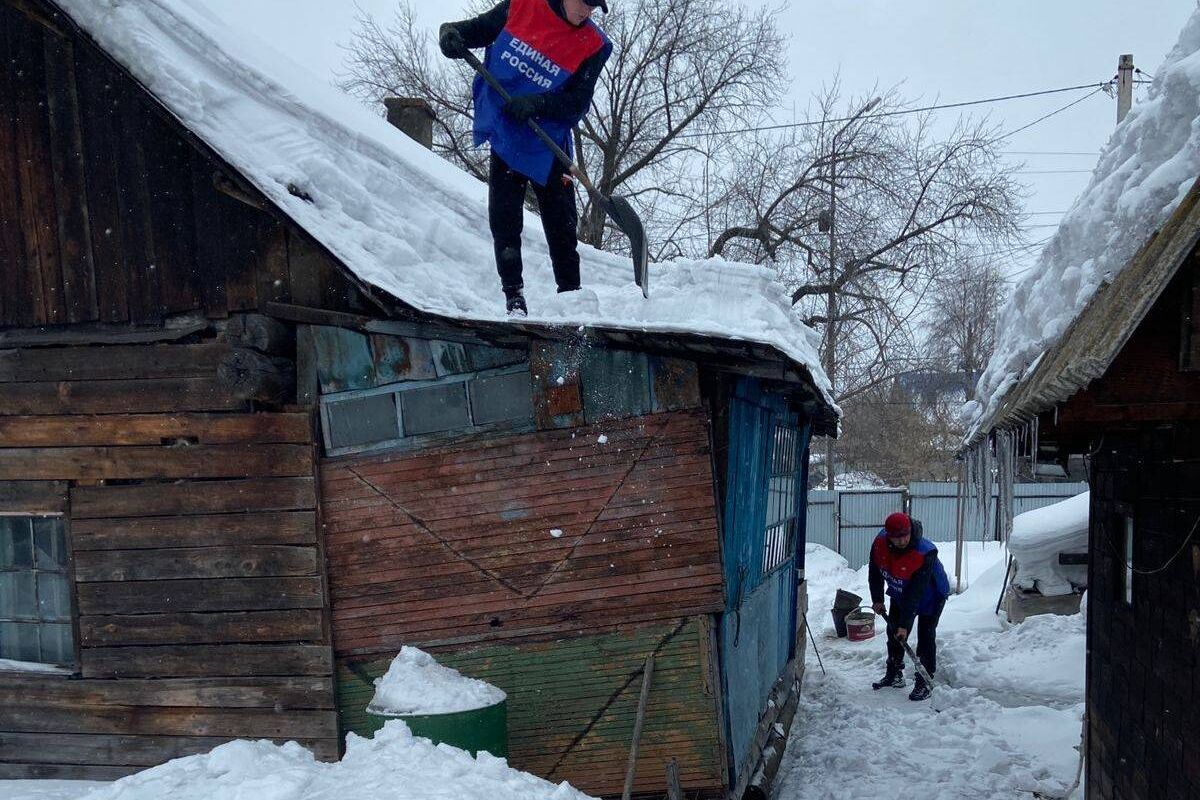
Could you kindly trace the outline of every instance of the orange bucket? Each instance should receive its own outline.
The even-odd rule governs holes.
[[[875,621],[876,617],[873,609],[867,606],[862,606],[848,614],[845,619],[848,639],[852,641],[862,641],[872,639],[875,634]]]

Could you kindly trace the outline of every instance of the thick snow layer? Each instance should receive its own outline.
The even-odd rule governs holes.
[[[886,655],[883,634],[863,643],[834,638],[829,610],[838,587],[869,598],[865,568],[850,571],[844,558],[819,545],[807,545],[805,569],[810,599],[809,623],[828,674],[823,676],[812,645],[808,648],[803,694],[781,773],[779,800],[875,800],[910,796],[942,800],[1029,797],[1023,790],[1060,791],[1074,780],[1083,709],[1085,642],[1083,616],[1034,618],[1013,627],[994,614],[1007,556],[998,544],[968,543],[967,563],[971,565],[970,589],[949,599],[939,627],[939,666],[933,704],[909,702],[906,690],[871,691],[870,683],[882,675]],[[953,543],[937,545],[949,567],[953,565]],[[911,685],[913,673],[910,665],[905,674]]]
[[[468,320],[505,320],[486,213],[486,187],[428,151],[252,34],[232,29],[203,8],[202,0],[55,0],[69,14],[179,118],[365,281],[427,312]],[[766,269],[714,259],[651,265],[652,298],[645,301],[634,283],[629,259],[581,247],[585,291],[556,295],[539,218],[527,214],[523,244],[531,323],[583,325],[661,332],[691,332],[772,345],[806,368],[828,398],[828,383],[817,358],[818,337],[792,308],[785,290]]]
[[[417,648],[405,646],[392,661],[386,674],[375,681],[375,693],[367,711],[373,713],[391,715],[445,714],[475,710],[495,705],[507,697],[502,690],[483,681],[464,676],[456,670],[440,664],[429,654]]]
[[[1184,27],[1177,44],[1157,70],[1147,100],[1135,105],[1102,152],[1089,186],[1074,204],[1033,268],[1018,284],[997,322],[997,340],[994,353],[978,384],[976,399],[962,407],[971,438],[999,407],[1004,397],[1043,353],[1053,347],[1100,287],[1118,273],[1175,209],[1200,174],[1200,13],[1198,9]]]
[[[1066,595],[1073,592],[1075,585],[1086,585],[1087,567],[1064,567],[1058,563],[1058,554],[1087,552],[1090,492],[1085,492],[1067,500],[1017,515],[1014,520],[1009,546],[1018,567],[1013,583],[1022,589],[1035,590],[1046,596]]]
[[[73,793],[69,783],[38,793],[38,781],[14,782],[15,797],[24,800],[209,800],[325,800],[336,798],[366,800],[590,800],[565,782],[557,785],[509,767],[505,761],[482,751],[476,759],[462,750],[413,736],[402,721],[392,720],[370,740],[349,733],[345,757],[339,763],[319,763],[309,751],[294,742],[279,746],[267,741],[236,741],[217,747],[208,753],[176,759],[86,792]],[[6,798],[4,784],[0,783],[0,797]]]

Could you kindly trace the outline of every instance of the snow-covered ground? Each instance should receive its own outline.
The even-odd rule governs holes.
[[[461,750],[412,736],[404,722],[391,721],[370,740],[349,733],[345,758],[334,764],[318,762],[308,750],[293,742],[279,747],[267,741],[234,741],[203,754],[177,759],[108,784],[56,781],[0,781],[1,800],[591,800],[566,783],[554,784],[508,766],[506,761],[483,752],[476,758]]]
[[[810,645],[803,694],[781,776],[778,797],[784,800],[883,800],[916,796],[930,800],[973,798],[1030,798],[1029,789],[1060,791],[1074,781],[1083,708],[1085,646],[1083,615],[1032,617],[1020,626],[1009,626],[994,614],[1007,559],[999,544],[972,543],[965,561],[970,567],[969,589],[949,600],[939,627],[939,668],[933,702],[914,703],[907,699],[907,690],[872,690],[870,684],[882,675],[886,655],[882,624],[875,638],[864,643],[835,639],[829,610],[838,587],[859,594],[869,603],[866,569],[849,570],[843,557],[819,545],[807,546],[805,575],[809,583],[810,624],[828,675],[823,675]],[[953,544],[939,545],[944,561],[953,568]],[[905,675],[912,682],[911,665]]]

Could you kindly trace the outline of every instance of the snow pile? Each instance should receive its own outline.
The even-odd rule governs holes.
[[[1017,587],[1031,591],[1035,589],[1045,596],[1070,595],[1076,586],[1087,586],[1087,566],[1064,566],[1058,563],[1058,554],[1087,552],[1090,492],[1085,492],[1067,500],[1015,516],[1009,546],[1019,568],[1012,582]]]
[[[1078,198],[1032,270],[1019,283],[998,320],[996,349],[978,384],[976,399],[962,407],[970,438],[996,412],[1006,394],[1045,352],[1055,345],[1098,289],[1120,271],[1177,207],[1200,174],[1200,13],[1197,9],[1183,29],[1177,44],[1158,69],[1147,100],[1135,106],[1104,148],[1088,188]]]
[[[72,669],[50,664],[35,662],[29,662],[6,659],[0,659],[0,672],[6,671],[17,672],[30,672],[52,674],[69,675],[73,673]]]
[[[56,0],[57,4],[191,129],[363,280],[428,313],[469,320],[505,320],[487,218],[487,187],[423,148],[253,35],[232,29],[204,9],[202,0]],[[828,400],[830,388],[817,356],[819,337],[792,308],[787,292],[764,268],[712,259],[651,265],[652,299],[645,300],[633,282],[631,261],[582,246],[583,291],[556,295],[539,219],[526,215],[524,241],[526,289],[533,323],[705,334],[772,345],[806,368]]]
[[[405,646],[392,661],[386,674],[375,681],[375,693],[367,709],[369,713],[385,715],[408,715],[445,714],[475,710],[492,706],[505,700],[506,696],[502,690],[483,681],[464,676],[456,670],[440,664],[429,654],[417,648]]]
[[[863,800],[915,796],[937,800],[1030,796],[1028,790],[1060,791],[1074,780],[1080,738],[1086,653],[1083,615],[1034,617],[1019,626],[1010,626],[993,612],[1004,577],[1006,554],[998,543],[967,543],[964,562],[970,564],[971,588],[948,599],[938,630],[938,672],[934,700],[941,713],[934,713],[932,703],[910,703],[906,690],[871,691],[870,683],[882,675],[886,654],[883,634],[863,643],[834,638],[829,610],[838,587],[869,597],[865,569],[850,570],[845,559],[821,545],[807,545],[805,555],[813,637],[828,674],[823,676],[812,646],[808,647],[803,692],[776,795],[781,800]],[[954,543],[937,543],[949,573],[954,565]],[[911,686],[912,667],[905,672]]]
[[[236,741],[217,747],[208,753],[177,759],[127,777],[84,795],[80,800],[288,800],[326,800],[330,798],[390,800],[589,800],[565,782],[557,785],[509,767],[505,761],[482,751],[476,759],[462,750],[413,736],[403,722],[392,720],[370,740],[348,734],[345,758],[333,764],[318,762],[310,752],[293,741],[280,747],[268,741]]]

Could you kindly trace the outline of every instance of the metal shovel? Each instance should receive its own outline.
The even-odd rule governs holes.
[[[526,123],[556,157],[585,188],[593,200],[601,206],[609,217],[630,241],[634,266],[634,277],[645,298],[649,298],[648,246],[643,223],[627,200],[619,196],[608,197],[599,192],[573,161],[535,121],[531,119]],[[512,97],[474,54],[467,51],[465,59],[501,97],[507,103]]]

